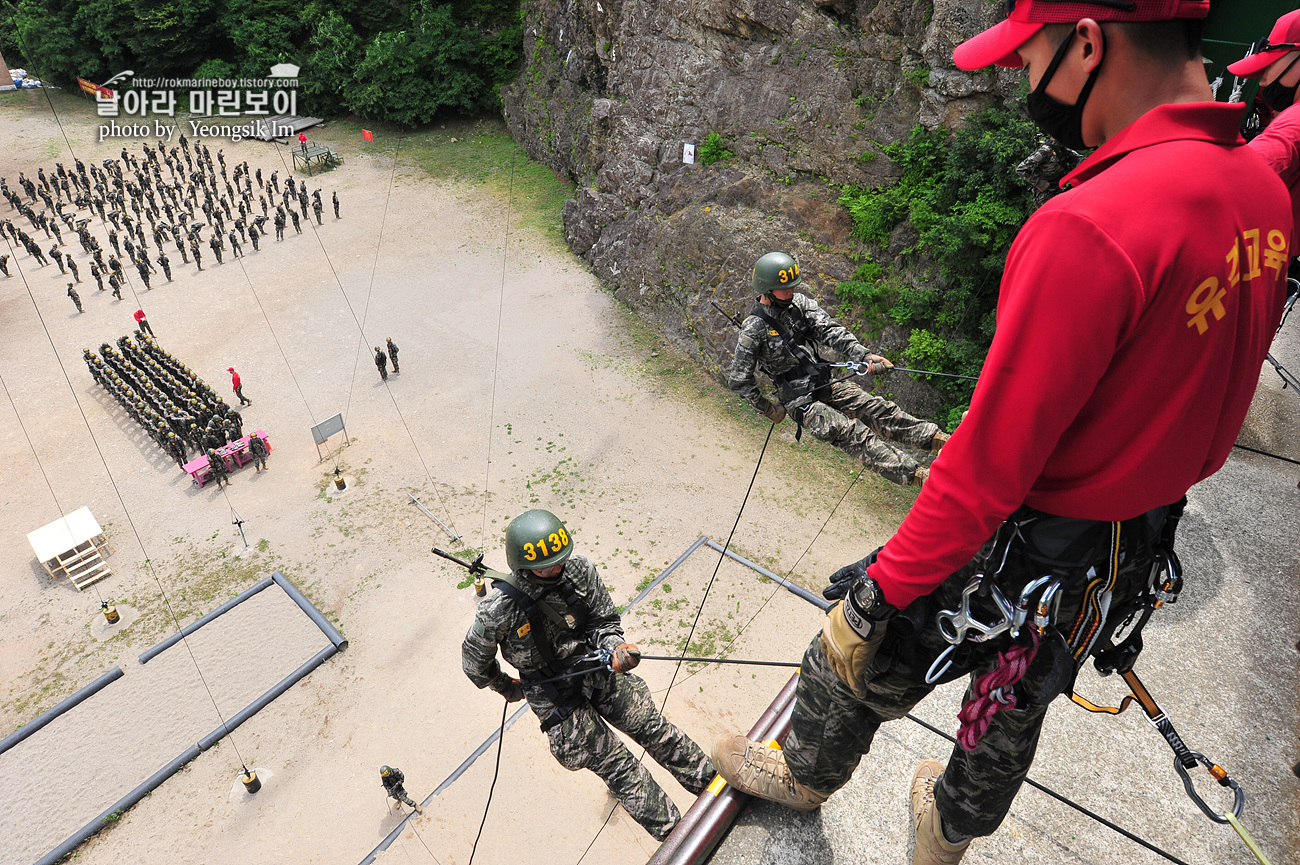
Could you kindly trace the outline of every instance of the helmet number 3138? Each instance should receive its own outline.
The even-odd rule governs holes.
[[[569,538],[564,528],[560,528],[555,532],[550,533],[548,537],[540,538],[534,542],[524,544],[524,557],[528,562],[536,561],[540,556],[544,557],[556,554],[569,545]]]

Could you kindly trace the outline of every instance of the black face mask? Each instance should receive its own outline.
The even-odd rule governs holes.
[[[793,303],[793,295],[790,300],[781,300],[774,295],[774,293],[769,293],[765,295],[772,306],[783,309],[790,307]]]
[[[1281,81],[1300,60],[1298,55],[1275,80],[1262,88],[1260,95],[1265,104],[1274,111],[1281,112],[1293,104],[1299,83],[1288,86],[1281,85]]]
[[[1074,105],[1068,105],[1047,94],[1046,89],[1063,60],[1076,35],[1073,30],[1060,47],[1036,88],[1027,98],[1027,111],[1032,121],[1047,135],[1073,150],[1085,150],[1088,146],[1083,139],[1081,127],[1083,111],[1101,68],[1100,63],[1095,67],[1082,89]]]

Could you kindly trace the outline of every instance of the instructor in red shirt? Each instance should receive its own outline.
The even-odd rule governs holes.
[[[1007,19],[956,48],[953,61],[961,68],[1027,67],[1029,113],[1043,131],[1073,149],[1098,148],[1060,184],[1066,190],[1031,215],[1009,251],[999,297],[997,328],[968,416],[943,450],[907,519],[886,546],[834,574],[827,596],[839,599],[804,656],[792,726],[783,752],[735,735],[719,742],[712,757],[722,775],[739,789],[798,808],[813,809],[849,780],[882,721],[900,718],[941,682],[971,676],[960,739],[946,766],[928,759],[916,770],[911,789],[916,865],[954,865],[974,838],[996,832],[1031,766],[1045,713],[1090,655],[1102,651],[1119,620],[1154,606],[1153,566],[1166,566],[1187,489],[1223,466],[1243,422],[1280,312],[1293,229],[1287,188],[1237,133],[1243,106],[1214,104],[1201,59],[1201,20],[1209,13],[1209,0],[1012,0]],[[1022,603],[1031,617],[1018,628],[1007,609]],[[1048,619],[1039,630],[1032,617],[1041,602]],[[1004,664],[1000,652],[1026,664]]]
[[[240,401],[240,405],[250,405],[252,400],[248,400],[242,393],[242,382],[241,378],[234,368],[230,367],[227,371],[231,373],[233,391]]]

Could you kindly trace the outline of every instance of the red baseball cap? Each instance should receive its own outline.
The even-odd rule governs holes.
[[[1016,51],[1047,23],[1073,23],[1088,18],[1098,21],[1138,22],[1171,20],[1181,18],[1205,18],[1210,12],[1210,0],[1007,0],[1007,19],[957,46],[953,55],[954,63],[963,70],[972,71],[991,65],[1013,68],[1023,67],[1023,63]]]
[[[1227,70],[1232,74],[1239,77],[1253,77],[1259,75],[1270,65],[1278,59],[1295,50],[1300,50],[1300,9],[1279,17],[1267,38],[1252,45],[1252,54],[1228,66]]]
[[[233,372],[234,372],[234,368],[229,366],[228,371]]]

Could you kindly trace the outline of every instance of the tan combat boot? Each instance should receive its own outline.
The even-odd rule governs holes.
[[[741,792],[784,805],[795,810],[810,811],[820,806],[827,798],[806,787],[793,778],[781,750],[764,745],[740,735],[732,735],[719,738],[713,749],[711,756],[716,770],[727,782]]]
[[[921,488],[926,480],[928,480],[930,472],[928,468],[924,466],[918,466],[909,484],[909,485],[917,488]]]
[[[932,759],[921,762],[914,774],[911,789],[911,806],[915,836],[915,843],[912,861],[913,865],[957,865],[961,860],[971,840],[952,845],[944,836],[934,797],[934,784],[945,768],[942,764]]]
[[[938,430],[934,435],[930,443],[930,451],[937,454],[950,438],[950,435]]]

